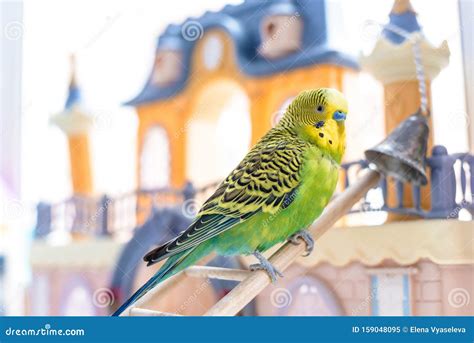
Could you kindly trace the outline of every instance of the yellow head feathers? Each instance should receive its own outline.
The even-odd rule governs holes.
[[[294,132],[301,138],[325,152],[328,153],[339,163],[345,150],[345,120],[347,115],[348,109],[347,101],[342,93],[334,89],[328,88],[320,88],[318,89],[303,91],[292,101],[280,123],[284,127],[288,128]]]

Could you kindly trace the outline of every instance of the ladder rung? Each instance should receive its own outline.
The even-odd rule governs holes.
[[[158,294],[164,295],[165,294],[172,289],[172,287],[182,281],[186,275],[183,273],[178,273],[178,274],[164,281],[152,289],[141,298],[137,300],[133,306],[136,306],[133,308],[137,308],[144,304]],[[130,307],[123,312],[120,316],[130,316]]]
[[[237,281],[241,281],[250,275],[251,272],[247,270],[226,268],[215,267],[203,266],[192,266],[184,270],[185,274],[192,277],[196,277],[216,279],[224,280]]]
[[[172,313],[164,312],[153,310],[146,309],[134,307],[130,309],[130,316],[179,316],[178,314]]]

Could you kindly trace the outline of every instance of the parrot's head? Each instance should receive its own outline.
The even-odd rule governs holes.
[[[342,93],[337,90],[330,88],[318,88],[320,89],[307,90],[300,93],[292,102],[288,107],[285,114],[280,123],[295,132],[299,137],[316,146],[323,151],[330,154],[339,164],[345,151],[345,120],[347,115],[348,109],[347,101]]]

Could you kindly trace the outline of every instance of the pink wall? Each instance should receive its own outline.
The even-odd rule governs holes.
[[[428,261],[422,261],[417,264],[418,273],[413,276],[413,306],[414,315],[426,316],[437,315],[474,315],[474,265],[438,265]]]
[[[32,282],[28,291],[28,299],[26,309],[26,315],[42,315],[59,316],[64,315],[64,305],[72,289],[76,286],[84,288],[86,296],[84,306],[92,310],[92,315],[110,315],[109,304],[114,301],[112,293],[108,288],[109,284],[109,272],[103,268],[93,269],[85,269],[81,268],[69,269],[37,268],[33,273],[32,278]],[[46,287],[40,285],[43,275],[47,278]],[[34,309],[39,305],[47,305],[42,306],[39,313]]]
[[[337,303],[342,311],[341,315],[370,315],[370,278],[361,264],[355,263],[342,268],[337,268],[325,263],[308,271],[299,265],[294,265],[284,273],[285,277],[278,280],[277,284],[269,286],[257,297],[257,313],[260,315],[277,315],[283,312],[281,306],[278,302],[277,296],[283,294],[284,290],[291,288],[291,284],[299,277],[315,277],[321,281],[331,290]],[[300,314],[298,309],[290,308],[297,302],[298,294],[292,293],[288,311],[289,314],[296,315]],[[336,307],[331,315],[339,315]],[[310,313],[305,314],[316,315],[316,312]]]
[[[355,263],[339,268],[325,263],[308,270],[298,265],[294,265],[284,273],[285,277],[279,280],[277,284],[269,286],[257,299],[257,314],[262,315],[277,315],[286,314],[290,315],[307,314],[316,315],[321,313],[316,309],[302,311],[294,306],[304,306],[305,302],[298,301],[299,295],[292,285],[300,278],[314,277],[329,289],[329,297],[326,293],[318,295],[325,299],[334,298],[328,302],[339,304],[327,306],[333,308],[332,315],[338,315],[338,306],[343,315],[349,315],[362,316],[371,315],[371,301],[375,294],[371,291],[370,276],[367,272],[366,267],[359,263]],[[410,277],[411,291],[411,306],[413,315],[425,316],[448,315],[474,315],[474,265],[448,265],[440,266],[430,261],[424,260],[413,265],[404,267],[413,267],[418,271]],[[394,268],[398,267],[394,262],[386,261],[381,267],[387,267]],[[286,295],[286,303],[277,302],[282,295]]]

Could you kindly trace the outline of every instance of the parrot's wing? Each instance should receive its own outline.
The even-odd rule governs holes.
[[[273,134],[263,138],[247,155],[237,167],[219,186],[215,192],[204,204],[199,212],[195,221],[176,238],[148,253],[143,259],[151,264],[193,247],[247,220],[257,213],[261,212],[273,214],[289,206],[294,199],[299,185],[303,160],[304,144],[292,141],[288,141],[288,137]]]

